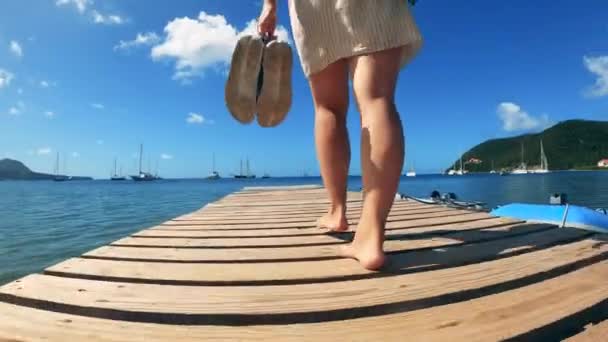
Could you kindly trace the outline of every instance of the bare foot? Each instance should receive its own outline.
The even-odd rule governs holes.
[[[319,228],[323,229],[327,229],[334,232],[344,232],[349,229],[349,225],[345,215],[340,212],[333,213],[329,212],[318,219],[317,224]]]
[[[347,258],[356,259],[365,269],[372,270],[378,270],[385,264],[386,257],[381,245],[380,246],[376,243],[372,241],[356,241],[356,237],[353,243],[340,247],[340,255]]]

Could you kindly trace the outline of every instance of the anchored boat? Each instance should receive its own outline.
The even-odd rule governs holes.
[[[139,171],[138,175],[135,175],[131,176],[132,180],[137,182],[144,181],[152,181],[160,179],[159,177],[151,174],[151,173],[142,171],[142,166],[143,148],[143,144],[140,145],[139,164]]]
[[[122,169],[120,173],[121,174],[117,173],[117,158],[115,158],[114,163],[114,172],[110,179],[110,180],[115,181],[122,181],[126,180],[126,177],[122,176]]]

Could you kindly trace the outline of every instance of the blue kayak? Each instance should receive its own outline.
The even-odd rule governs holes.
[[[608,215],[592,209],[584,207],[572,205],[544,205],[515,203],[499,207],[490,212],[491,214],[500,217],[506,217],[536,222],[554,224],[562,227],[569,227],[608,233]]]

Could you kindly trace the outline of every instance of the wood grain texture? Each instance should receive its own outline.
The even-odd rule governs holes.
[[[201,286],[171,286],[106,282],[37,275],[26,277],[21,282],[9,284],[0,289],[0,298],[3,294],[55,303],[65,303],[76,306],[138,312],[212,315],[242,315],[234,318],[244,324],[246,320],[255,321],[256,317],[244,317],[248,315],[288,315],[292,313],[308,313],[312,316],[323,314],[325,320],[339,320],[355,314],[367,317],[386,313],[390,311],[411,311],[422,307],[446,304],[455,299],[450,294],[461,293],[457,300],[461,301],[503,291],[507,289],[550,279],[587,264],[568,267],[589,259],[591,264],[608,258],[608,244],[595,249],[595,242],[592,238],[581,241],[488,262],[415,274],[396,275],[392,277],[323,284],[308,284],[285,286],[228,287],[218,291],[217,287]],[[292,316],[293,322],[316,319],[305,315]],[[212,317],[200,317],[201,321],[214,319]],[[546,277],[534,277],[544,272]],[[285,318],[272,317],[276,320]]]
[[[219,326],[182,326],[142,323],[123,322],[65,314],[8,304],[0,303],[0,338],[12,340],[95,341],[152,341],[233,340],[264,341],[269,339],[287,341],[318,340],[334,340],[365,341],[381,339],[385,341],[421,340],[430,341],[492,341],[514,337],[576,313],[589,307],[601,305],[608,295],[608,289],[604,282],[608,275],[608,263],[601,262],[550,280],[464,302],[438,306],[425,309],[373,317],[318,323],[281,325],[257,325],[241,327]]]
[[[305,243],[298,247],[265,248],[247,246],[241,247],[215,248],[196,248],[196,245],[184,245],[170,244],[172,240],[166,239],[151,239],[153,244],[146,244],[147,240],[119,240],[125,243],[116,242],[85,254],[88,258],[94,256],[107,258],[152,259],[170,261],[194,261],[207,262],[222,261],[229,262],[233,261],[252,262],[260,261],[312,260],[338,258],[340,245],[348,241],[350,237],[346,235],[342,235],[346,240],[338,240],[325,235],[326,240],[321,241],[330,245],[311,245],[315,242]],[[416,233],[411,233],[406,230],[397,230],[388,235],[387,251],[395,253],[418,249],[436,247],[443,247],[456,244],[471,243],[475,241],[500,238],[514,234],[523,234],[546,228],[546,225],[512,225],[502,222],[493,226],[484,221],[479,221],[476,225],[463,226],[461,229],[450,227],[444,231],[439,231],[433,236],[427,236],[424,232]],[[478,234],[458,234],[470,230],[480,230]],[[243,239],[231,239],[236,244],[242,243]],[[181,239],[177,242],[190,240]]]
[[[423,340],[428,341],[561,340],[569,337],[574,341],[603,341],[608,329],[608,235],[494,217],[485,212],[457,209],[442,205],[429,205],[409,200],[396,200],[387,221],[385,249],[389,255],[387,265],[377,273],[362,269],[356,261],[340,258],[340,248],[351,241],[354,232],[330,234],[316,227],[316,219],[327,210],[326,191],[320,187],[248,188],[194,211],[47,268],[42,274],[31,275],[0,287],[0,340],[25,341],[35,340],[72,341],[316,340],[381,341]],[[350,192],[347,215],[354,230],[363,204],[361,193]]]
[[[565,229],[555,229],[550,232],[544,231],[511,237],[506,237],[470,245],[459,245],[456,239],[443,245],[455,244],[451,247],[448,246],[396,254],[389,257],[389,262],[384,272],[373,272],[362,269],[355,261],[344,259],[317,260],[313,261],[265,262],[235,264],[219,263],[199,263],[195,264],[171,263],[135,262],[74,258],[51,267],[46,270],[52,274],[72,274],[77,276],[116,279],[126,279],[154,283],[206,284],[215,285],[264,284],[286,284],[320,282],[328,282],[373,277],[380,277],[397,273],[419,272],[440,267],[451,267],[499,257],[504,253],[532,249],[562,241],[569,241],[583,235],[580,231]],[[335,255],[335,251],[326,250],[327,255]],[[395,241],[401,247],[407,243],[400,241]],[[281,249],[270,249],[274,252]],[[387,247],[390,251],[390,242]]]

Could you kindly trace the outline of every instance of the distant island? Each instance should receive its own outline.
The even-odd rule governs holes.
[[[599,166],[608,159],[608,122],[601,121],[569,120],[557,124],[537,134],[527,134],[509,138],[487,140],[463,154],[462,158],[465,169],[470,172],[488,172],[492,170],[512,170],[522,163],[522,145],[523,147],[523,162],[532,168],[539,165],[541,157],[540,146],[542,141],[550,170],[582,170],[607,169]],[[451,167],[459,168],[460,158]]]
[[[32,171],[20,161],[9,159],[2,159],[0,162],[0,180],[53,180],[56,176],[56,175],[34,172]],[[77,177],[73,176],[69,178],[72,180],[92,180],[92,177]]]

